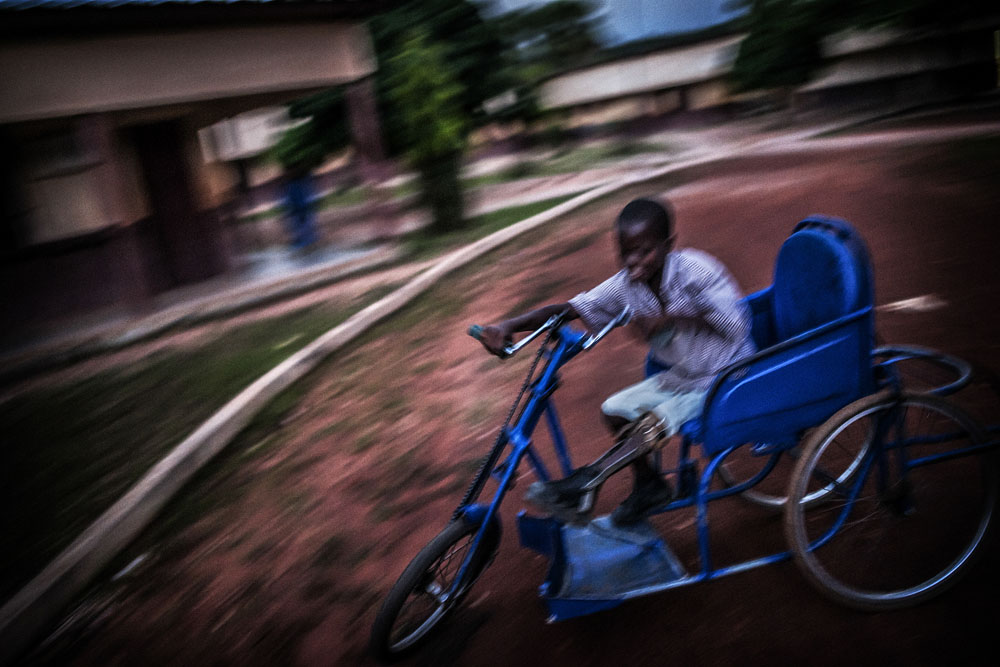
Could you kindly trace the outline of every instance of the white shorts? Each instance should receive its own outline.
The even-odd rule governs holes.
[[[665,436],[675,435],[684,423],[699,416],[702,410],[707,391],[701,390],[682,392],[661,389],[658,377],[654,375],[638,383],[625,388],[606,399],[601,408],[605,415],[622,417],[632,422],[648,412],[653,412],[661,421],[665,428]]]

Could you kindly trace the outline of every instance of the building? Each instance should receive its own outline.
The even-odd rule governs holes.
[[[199,130],[254,109],[275,105],[330,86],[348,84],[355,115],[368,116],[373,105],[370,76],[377,68],[364,20],[386,3],[355,0],[333,1],[206,0],[141,2],[137,0],[6,0],[0,3],[0,254],[0,293],[5,325],[0,344],[15,345],[41,330],[90,312],[140,308],[158,293],[224,273],[233,262],[220,212],[238,184],[238,170],[224,162],[205,162],[199,140]],[[359,137],[358,145],[372,145],[370,138]]]
[[[543,83],[540,93],[542,107],[560,115],[569,128],[606,124],[675,113],[738,108],[762,99],[760,95],[734,95],[728,79],[744,35],[725,25],[708,30],[649,41],[626,55],[556,75]],[[837,34],[823,41],[824,65],[813,80],[795,91],[796,104],[803,107],[849,107],[921,103],[991,89],[997,80],[994,58],[994,32],[997,23],[984,22],[941,31],[906,32],[888,30]]]
[[[690,111],[720,106],[733,101],[726,81],[743,35],[727,35],[663,50],[657,50],[570,71],[550,79],[543,84],[540,95],[544,109],[563,111],[569,128],[608,123],[648,116],[657,116],[681,110]]]

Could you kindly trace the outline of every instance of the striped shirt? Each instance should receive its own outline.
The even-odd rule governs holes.
[[[750,334],[750,313],[734,279],[719,261],[706,253],[693,249],[681,249],[670,252],[665,258],[659,296],[645,283],[629,281],[627,270],[621,271],[594,288],[572,298],[569,302],[588,328],[596,331],[603,327],[627,305],[632,309],[631,327],[637,328],[650,346],[653,357],[669,369],[657,375],[663,389],[673,391],[707,390],[713,378],[723,367],[752,353],[755,349]],[[702,317],[709,327],[692,322],[681,322],[666,327],[660,322],[665,316]]]

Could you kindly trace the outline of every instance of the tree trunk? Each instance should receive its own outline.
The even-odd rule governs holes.
[[[430,208],[433,218],[430,228],[435,233],[455,231],[463,226],[463,194],[460,179],[460,154],[455,154],[418,165],[424,203]]]

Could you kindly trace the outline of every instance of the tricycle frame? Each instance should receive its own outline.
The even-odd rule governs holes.
[[[553,557],[553,567],[540,590],[555,621],[614,606],[625,600],[717,578],[792,559],[818,589],[840,602],[865,609],[885,609],[911,604],[938,592],[971,562],[993,518],[999,484],[992,459],[1000,440],[989,440],[964,412],[941,399],[967,386],[973,371],[965,362],[927,349],[904,346],[874,347],[873,297],[870,263],[865,245],[846,221],[815,216],[800,222],[789,240],[796,252],[813,252],[806,244],[821,241],[849,280],[844,293],[852,297],[837,314],[803,326],[775,319],[775,304],[789,296],[778,291],[779,281],[747,298],[754,340],[761,351],[719,371],[708,391],[701,418],[682,424],[675,468],[662,469],[659,452],[654,456],[662,474],[676,477],[678,497],[649,515],[694,507],[699,566],[687,574],[658,537],[637,546],[661,551],[678,566],[656,570],[658,577],[629,580],[630,586],[593,594],[584,587],[552,590],[554,581],[562,581],[562,536],[574,526],[554,519],[518,515],[521,543]],[[563,365],[630,318],[626,308],[599,333],[591,336],[565,325],[565,315],[555,316],[501,355],[507,357],[548,331],[492,449],[443,532],[421,551],[387,597],[373,627],[371,647],[378,658],[395,659],[417,645],[457,603],[495,555],[500,535],[499,509],[526,457],[539,481],[553,478],[533,441],[535,430],[544,418],[561,476],[571,475],[575,466],[553,399]],[[975,457],[984,472],[984,506],[975,535],[953,563],[927,581],[900,591],[897,597],[852,588],[810,561],[841,530],[866,484],[872,483],[877,491],[867,494],[893,511],[906,512],[912,499],[907,489],[909,470],[964,457]],[[735,495],[785,510],[785,536],[790,548],[720,567],[712,561],[708,503]],[[941,412],[958,431],[935,436],[945,442],[964,435],[961,450],[912,457],[910,449],[934,441],[914,438],[904,423],[909,409]],[[861,417],[865,409],[881,415],[864,430],[859,451],[833,476],[817,462],[845,424]],[[392,629],[410,594],[427,596],[437,606],[429,620],[394,644]],[[946,368],[950,381],[916,391],[897,373],[897,365],[913,358]],[[784,497],[754,495],[752,489],[773,473],[780,459],[795,448],[798,458]],[[469,537],[467,548],[452,582],[440,587],[435,580],[439,546],[450,558],[451,541]],[[733,483],[723,465],[734,452],[746,447],[762,463],[747,480]],[[819,506],[820,512],[844,500],[840,515],[825,534],[805,537],[806,513]],[[762,398],[771,387],[786,395],[804,377],[821,379],[807,384],[791,403]],[[478,500],[491,476],[498,484],[487,503]],[[419,572],[410,570],[426,561],[434,564]],[[804,431],[815,426],[813,433],[800,444]],[[543,356],[547,359],[536,377],[535,369]],[[898,434],[896,442],[887,438],[893,427]],[[1000,426],[986,428],[992,437]],[[712,489],[717,477],[724,487]],[[699,473],[699,457],[706,462]]]

